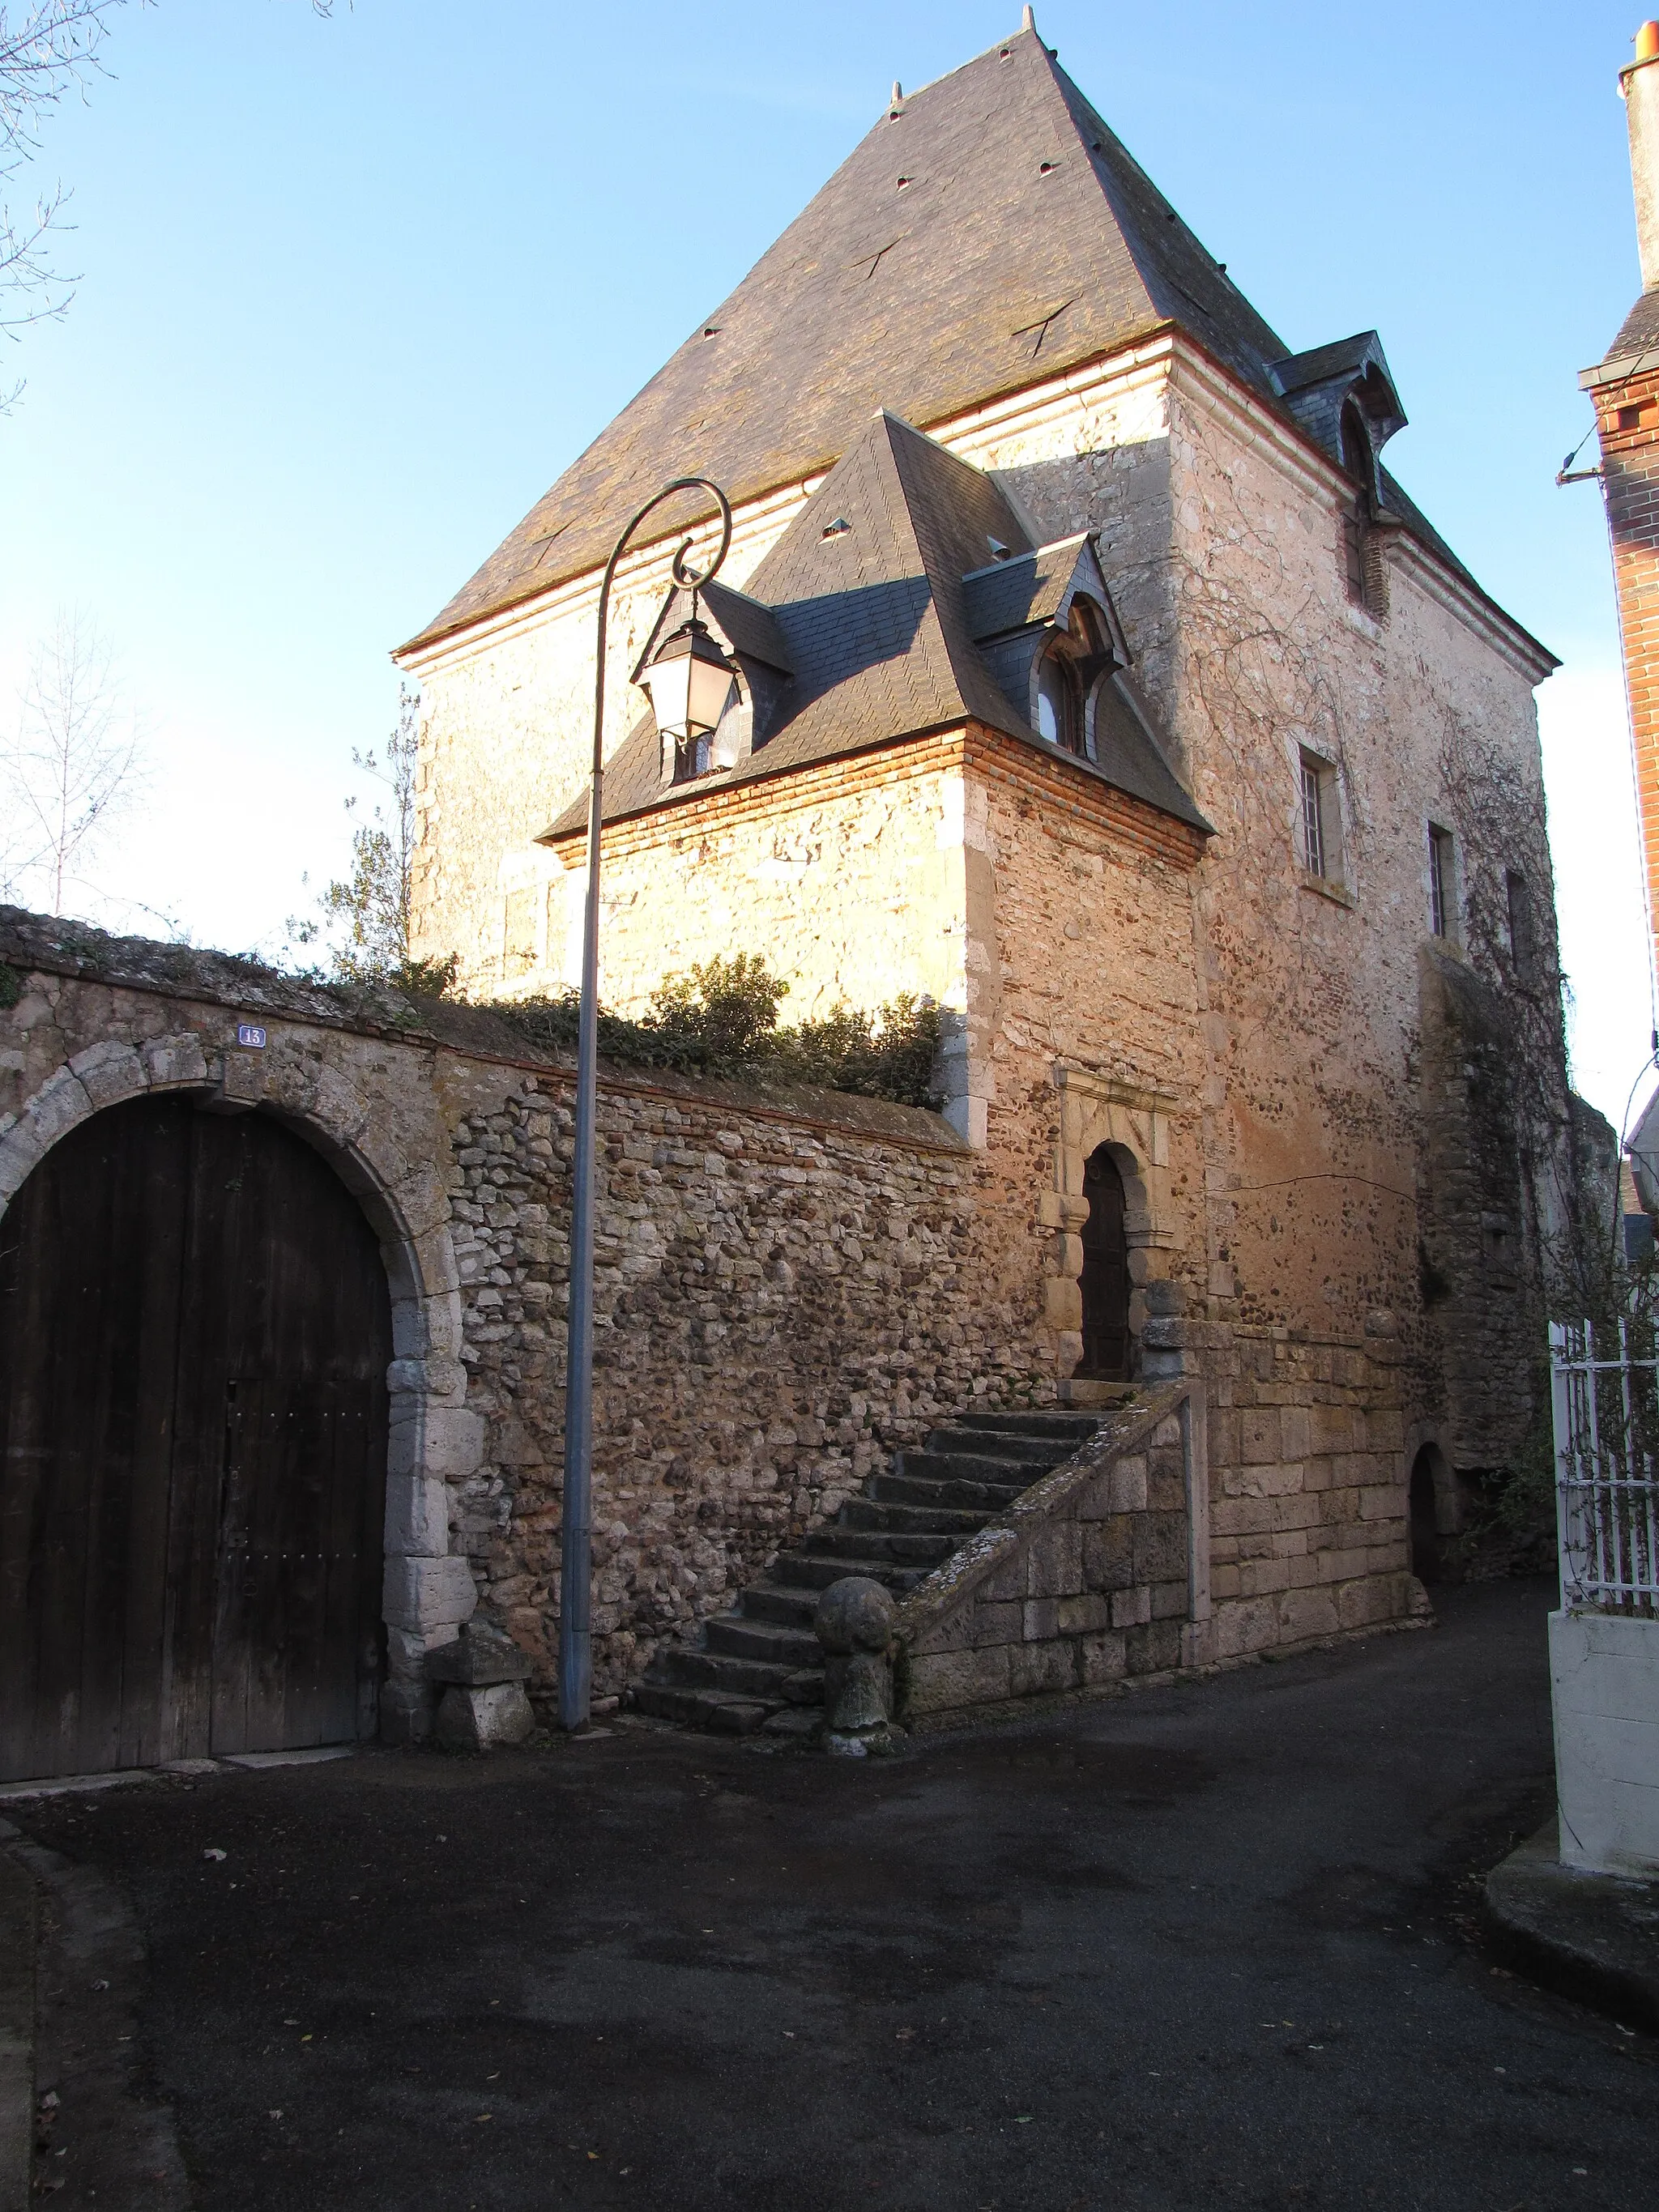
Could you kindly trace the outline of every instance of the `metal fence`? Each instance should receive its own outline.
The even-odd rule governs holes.
[[[1550,1326],[1562,1604],[1569,1608],[1659,1617],[1659,1364],[1650,1325],[1634,1334],[1630,1322],[1597,1328],[1587,1322]]]

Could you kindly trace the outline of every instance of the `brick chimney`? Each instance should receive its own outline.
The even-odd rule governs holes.
[[[1651,951],[1659,956],[1653,927],[1659,913],[1659,22],[1648,21],[1637,35],[1635,59],[1620,73],[1620,87],[1626,108],[1643,291],[1602,361],[1579,376],[1596,408],[1602,483],[1613,551],[1644,851]]]

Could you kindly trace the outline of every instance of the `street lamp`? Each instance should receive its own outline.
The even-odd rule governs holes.
[[[712,494],[720,510],[721,533],[714,557],[699,571],[687,562],[693,539],[684,539],[671,563],[674,583],[693,594],[691,618],[664,642],[641,675],[662,732],[681,742],[713,730],[730,689],[733,672],[696,612],[696,593],[716,574],[730,547],[732,514],[726,494],[708,478],[673,479],[635,514],[617,540],[604,573],[598,608],[596,679],[572,1173],[572,1210],[561,1568],[559,1718],[564,1729],[581,1729],[589,1720],[592,1682],[591,1579],[593,1286],[599,901],[604,763],[603,735],[609,597],[618,564],[641,522],[666,499],[695,489]]]

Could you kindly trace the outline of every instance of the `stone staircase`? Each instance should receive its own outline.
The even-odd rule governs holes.
[[[798,1548],[780,1553],[758,1582],[743,1589],[734,1609],[707,1620],[697,1647],[661,1647],[633,1694],[634,1707],[644,1713],[720,1733],[805,1737],[818,1726],[823,1698],[823,1656],[812,1626],[820,1592],[843,1576],[867,1576],[901,1597],[921,1583],[978,1530],[994,1522],[1024,1491],[1080,1449],[1099,1428],[1100,1413],[1042,1411],[973,1414],[932,1431],[921,1449],[898,1452],[891,1472],[876,1473],[830,1522],[811,1529]]]

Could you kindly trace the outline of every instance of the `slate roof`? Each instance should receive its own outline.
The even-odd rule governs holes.
[[[754,613],[769,617],[794,675],[770,734],[737,765],[665,789],[659,735],[647,710],[606,767],[604,818],[610,822],[971,720],[1053,753],[1016,709],[975,642],[988,602],[978,594],[994,541],[1019,556],[1008,564],[1015,586],[993,609],[1000,630],[1051,619],[1089,540],[1036,550],[994,479],[884,410],[872,421],[754,572],[744,593],[706,591],[707,611],[739,651],[744,650],[728,620],[736,602],[752,637],[763,634]],[[1103,779],[1196,826],[1208,828],[1163,758],[1140,704],[1126,690],[1103,719],[1102,768],[1063,755],[1078,771]],[[587,819],[586,794],[576,797],[541,836],[546,842],[580,830]],[[653,637],[672,627],[690,611],[686,594],[671,594]]]
[[[1646,352],[1659,345],[1659,288],[1644,292],[1631,310],[1603,360],[1610,363]]]
[[[1079,550],[1088,542],[1086,532],[1071,538],[996,562],[963,577],[969,635],[975,641],[985,641],[1038,622],[1052,621],[1074,574]]]
[[[706,609],[714,616],[733,650],[791,676],[796,672],[793,653],[771,608],[748,594],[726,586],[716,577],[702,595]],[[662,627],[657,626],[641,660],[648,659]]]
[[[1054,60],[1036,33],[1023,31],[908,98],[875,126],[730,296],[709,315],[414,641],[422,644],[603,563],[623,521],[668,477],[693,464],[741,501],[832,465],[881,406],[923,424],[1179,324],[1267,397],[1273,394],[1268,364],[1289,353]]]

